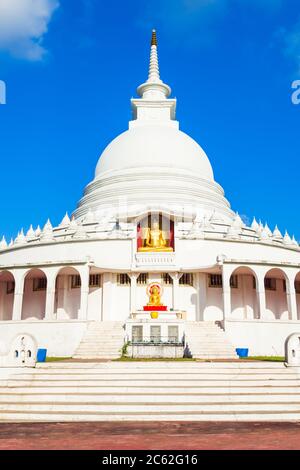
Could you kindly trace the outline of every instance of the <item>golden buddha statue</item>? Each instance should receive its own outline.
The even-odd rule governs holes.
[[[138,251],[141,252],[154,252],[158,251],[167,252],[173,252],[173,248],[168,246],[167,247],[167,242],[162,231],[159,226],[159,222],[155,221],[152,228],[148,228],[146,236],[144,240],[145,246],[139,248]]]
[[[160,292],[157,286],[153,286],[151,290],[151,294],[150,294],[148,306],[162,306],[163,304],[161,302]]]

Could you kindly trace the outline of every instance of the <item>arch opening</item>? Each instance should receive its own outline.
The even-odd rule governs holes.
[[[31,269],[26,275],[24,281],[23,295],[22,312],[21,320],[27,320],[34,319],[41,320],[45,318],[46,303],[47,285],[47,279],[46,275],[42,270],[38,269]]]
[[[276,319],[279,320],[289,320],[289,313],[287,297],[287,284],[288,280],[283,270],[275,268],[268,271],[265,276],[264,280],[265,286],[265,291],[266,307],[265,318],[272,320]]]
[[[5,271],[0,273],[0,321],[8,321],[12,320],[13,314],[14,301],[15,287],[15,279],[12,273],[8,272],[9,271]]]
[[[77,269],[71,267],[67,267],[60,270],[57,275],[55,285],[55,292],[54,313],[58,320],[69,320],[78,319],[81,301],[81,276]]]
[[[257,287],[257,277],[255,272],[249,267],[244,266],[236,269],[233,272],[230,279],[231,295],[231,312],[232,318],[241,319],[259,319],[259,309],[256,285]]]

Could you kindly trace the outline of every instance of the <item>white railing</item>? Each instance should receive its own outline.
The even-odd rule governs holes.
[[[148,252],[150,253],[136,253],[136,265],[139,266],[174,266],[175,264],[175,253],[154,253]]]

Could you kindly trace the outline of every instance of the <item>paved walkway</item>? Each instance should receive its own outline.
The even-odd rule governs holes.
[[[273,449],[300,450],[300,423],[181,423],[169,422],[155,423],[147,422],[143,423],[40,423],[17,424],[0,423],[0,450],[41,449],[56,449],[73,450],[77,449],[102,450],[202,450],[230,449],[234,450]]]

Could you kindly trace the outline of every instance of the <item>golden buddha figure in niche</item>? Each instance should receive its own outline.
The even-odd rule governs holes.
[[[153,286],[150,291],[150,295],[148,304],[146,305],[151,306],[160,306],[164,305],[161,303],[161,297],[159,288],[157,286]]]
[[[160,225],[158,221],[154,221],[152,227],[148,227],[146,230],[146,235],[143,241],[143,246],[138,249],[139,252],[155,252],[159,251],[164,252],[173,252],[173,248],[169,246],[163,232],[160,228]]]

